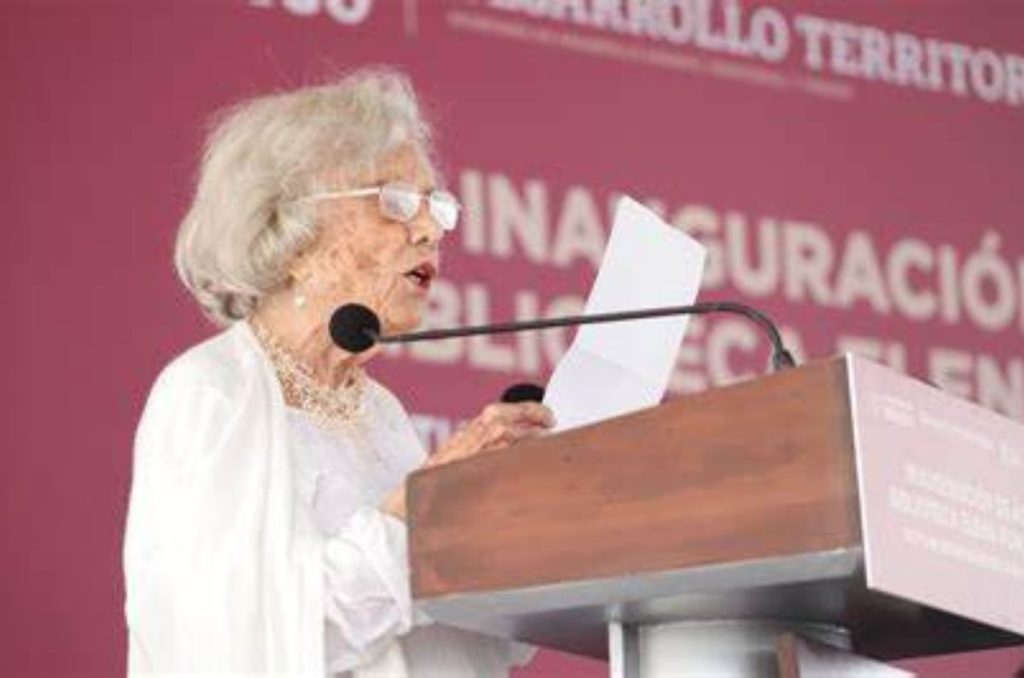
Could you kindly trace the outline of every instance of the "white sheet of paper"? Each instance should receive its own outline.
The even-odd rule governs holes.
[[[687,323],[686,315],[582,326],[565,355],[556,367],[547,386],[544,402],[554,410],[558,423],[557,430],[566,430],[656,405],[664,395]],[[701,244],[678,229],[666,224],[654,213],[631,198],[625,197],[618,204],[611,235],[585,308],[585,314],[593,314],[690,304],[696,300],[707,250]]]

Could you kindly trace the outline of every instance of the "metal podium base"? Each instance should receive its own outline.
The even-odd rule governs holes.
[[[846,650],[850,647],[849,633],[844,629],[830,625],[738,620],[712,620],[675,622],[634,626],[613,622],[609,624],[609,641],[610,675],[614,678],[673,678],[696,677],[731,678],[773,678],[777,676],[776,642],[781,633],[790,632]]]

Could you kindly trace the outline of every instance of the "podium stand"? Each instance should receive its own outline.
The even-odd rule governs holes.
[[[1024,438],[1022,426],[862,359],[844,356],[666,403],[657,407],[412,475],[409,485],[410,556],[414,599],[438,622],[610,661],[612,675],[626,677],[815,675],[799,669],[801,657],[822,656],[807,647],[882,660],[1024,643],[1024,580],[1019,579],[1013,512],[991,517],[1008,540],[960,553],[937,519],[917,506],[945,506],[930,491],[957,508],[955,469],[933,469],[943,458],[969,464],[973,474],[963,485],[987,493],[974,469],[993,464],[1002,473],[990,495],[1024,508]],[[881,466],[898,462],[909,476],[879,490]],[[978,443],[999,428],[995,457],[975,455],[966,443]],[[907,522],[896,542],[885,531]],[[993,600],[974,600],[989,591],[1004,591]],[[922,453],[930,460],[915,467]]]

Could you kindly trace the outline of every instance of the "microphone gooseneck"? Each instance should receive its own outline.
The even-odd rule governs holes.
[[[390,344],[446,339],[487,334],[498,334],[600,323],[615,322],[680,315],[701,315],[713,313],[729,313],[743,316],[761,326],[772,344],[772,366],[775,371],[795,366],[796,362],[791,353],[786,349],[780,333],[770,318],[759,310],[738,302],[720,301],[620,312],[511,322],[446,329],[427,330],[387,336],[380,334],[380,322],[370,309],[357,304],[342,305],[333,315],[331,321],[331,335],[337,345],[350,352],[362,352],[377,343]]]

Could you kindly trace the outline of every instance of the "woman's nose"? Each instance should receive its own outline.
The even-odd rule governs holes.
[[[441,242],[445,232],[430,213],[425,204],[417,215],[409,225],[411,239],[414,244],[430,244],[435,246]]]

